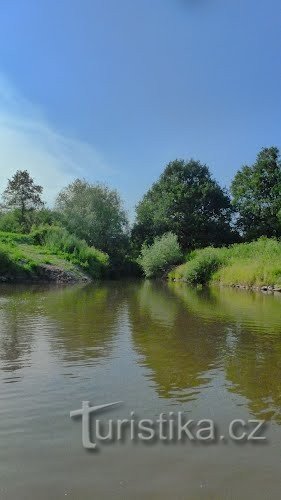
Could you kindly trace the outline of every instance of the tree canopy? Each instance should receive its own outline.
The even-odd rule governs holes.
[[[168,164],[159,179],[144,196],[136,208],[136,221],[132,235],[136,245],[140,247],[143,242],[151,243],[154,237],[170,231],[177,235],[182,248],[194,248],[212,244],[217,245],[230,242],[233,238],[233,233],[230,226],[232,210],[229,196],[212,177],[207,166],[202,164],[198,161],[192,160],[186,162],[182,160],[175,160]]]
[[[41,196],[43,189],[40,185],[36,185],[33,179],[30,175],[27,170],[18,170],[11,179],[8,180],[8,184],[3,194],[4,208],[9,209],[16,210],[19,223],[23,230],[28,230],[31,224],[30,213],[36,209],[41,208],[44,206]]]
[[[269,148],[263,148],[257,156],[256,162],[251,166],[245,165],[237,172],[231,185],[231,191],[233,198],[233,205],[238,213],[237,226],[243,234],[248,240],[264,235],[269,237],[281,235],[281,166],[279,150],[274,146]]]
[[[121,251],[127,236],[128,225],[126,213],[123,207],[119,194],[115,190],[111,190],[106,186],[98,184],[91,184],[84,180],[77,179],[60,192],[56,201],[56,209],[61,216],[62,220],[68,229],[80,238],[85,240],[88,244],[108,253],[109,255],[113,255]]]

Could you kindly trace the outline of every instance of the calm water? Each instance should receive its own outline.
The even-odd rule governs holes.
[[[191,290],[184,284],[161,284],[145,282],[113,282],[94,286],[59,288],[1,286],[0,291],[0,360],[1,364],[0,425],[0,499],[31,500],[72,498],[77,499],[137,498],[160,499],[280,499],[281,478],[281,297],[258,294],[229,289]],[[232,419],[265,419],[268,423],[265,431],[266,443],[238,443],[222,441],[215,443],[129,443],[101,444],[98,452],[90,453],[83,449],[81,441],[81,420],[71,420],[68,412],[80,408],[83,400],[98,404],[121,400],[125,403],[101,418],[127,418],[132,410],[141,418],[155,418],[162,412],[183,411],[187,417],[197,420],[209,418],[214,420],[219,428],[225,430]]]

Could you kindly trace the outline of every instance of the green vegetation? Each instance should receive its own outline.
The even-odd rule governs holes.
[[[231,228],[231,222],[232,210],[229,196],[212,177],[207,166],[193,160],[186,162],[182,160],[175,160],[167,165],[159,179],[144,196],[136,209],[136,222],[133,228],[132,237],[137,249],[145,242],[150,244],[155,237],[170,231],[176,234],[182,249],[203,247],[209,244],[220,246],[237,240],[238,236]]]
[[[77,277],[81,276],[81,271],[94,278],[100,278],[105,275],[108,267],[108,257],[106,254],[88,246],[85,242],[69,234],[66,229],[59,226],[41,226],[34,230],[29,235],[23,234],[0,232],[0,271],[1,275],[7,278],[16,278],[20,277],[24,278],[35,279],[40,275],[42,267],[47,264],[53,266],[66,272],[73,272]]]
[[[62,223],[68,230],[79,238],[85,240],[87,244],[107,253],[111,259],[111,266],[115,268],[126,260],[129,245],[128,230],[128,222],[126,213],[123,208],[122,202],[117,191],[109,189],[108,187],[98,184],[93,185],[83,180],[77,179],[59,193],[56,202],[56,209]]]
[[[34,260],[27,258],[24,252],[16,245],[12,243],[2,243],[0,240],[0,273],[5,276],[9,275],[16,276],[21,275],[22,277],[26,277],[31,274],[35,271],[36,267]]]
[[[276,285],[281,286],[281,243],[274,239],[263,237],[254,242],[230,245],[230,247],[216,248],[211,247],[194,251],[188,254],[186,263],[179,266],[169,273],[169,279],[179,279],[192,284],[205,284],[211,282],[218,282],[224,285],[233,285],[238,284],[246,286],[272,286]]]
[[[233,197],[233,204],[238,214],[236,224],[247,240],[251,240],[261,236],[276,237],[281,236],[281,165],[279,155],[279,150],[274,147],[262,149],[258,155],[254,166],[245,166],[237,172],[231,186],[231,190]]]
[[[194,251],[192,255],[187,263],[180,266],[174,270],[169,273],[170,278],[178,279],[182,279],[191,284],[203,284],[208,283],[211,279],[213,273],[217,271],[223,263],[223,259],[221,255],[218,254],[218,249],[208,248],[202,250]]]
[[[7,209],[12,209],[16,210],[18,224],[22,232],[29,232],[32,222],[32,215],[35,210],[43,207],[44,205],[41,196],[43,189],[40,185],[36,185],[29,173],[25,169],[24,171],[18,170],[12,178],[8,180],[8,184],[3,194],[4,206]]]
[[[49,253],[57,255],[79,266],[94,278],[99,278],[104,274],[109,263],[109,259],[107,255],[93,247],[89,247],[85,241],[78,238],[74,235],[69,233],[64,227],[56,225],[50,226],[46,225],[42,225],[32,231],[31,233],[34,243],[44,246]]]
[[[43,187],[37,184],[27,171],[18,170],[9,181],[2,198],[3,203],[0,207],[0,224],[2,260],[1,272],[20,268],[28,272],[42,261],[47,262],[59,259],[61,265],[71,264],[95,278],[103,276],[114,277],[129,275],[143,275],[149,278],[163,276],[175,264],[182,262],[182,255],[188,252],[187,261],[169,274],[171,278],[184,280],[192,284],[214,282],[252,286],[280,284],[280,244],[277,240],[281,238],[281,164],[279,150],[275,147],[261,149],[253,166],[243,166],[236,174],[230,186],[230,193],[223,189],[212,176],[208,166],[194,160],[176,160],[168,163],[160,177],[150,188],[136,207],[136,219],[131,228],[121,199],[117,191],[99,183],[92,184],[85,180],[77,179],[62,190],[58,195],[53,209],[45,207],[42,197]],[[268,240],[252,241],[265,236]],[[253,242],[248,247],[244,242]]]
[[[149,246],[145,244],[143,244],[139,261],[144,273],[147,278],[163,276],[166,271],[181,260],[182,255],[179,244],[177,240],[177,236],[170,232],[158,238],[155,238],[153,244]]]

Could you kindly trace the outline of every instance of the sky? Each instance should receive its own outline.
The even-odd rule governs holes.
[[[281,0],[12,0],[0,0],[0,192],[4,189],[8,178],[18,169],[27,169],[44,188],[45,201],[51,206],[60,189],[77,177],[105,183],[119,191],[127,209],[132,214],[136,203],[159,176],[168,162],[176,158],[197,159],[209,166],[212,173],[222,186],[228,187],[235,172],[245,163],[253,163],[258,152],[264,146],[281,146]]]

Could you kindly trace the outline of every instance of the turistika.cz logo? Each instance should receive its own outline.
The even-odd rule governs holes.
[[[187,441],[196,441],[204,443],[210,443],[227,442],[228,440],[244,442],[259,441],[266,441],[266,436],[264,435],[265,427],[265,421],[261,420],[251,419],[246,421],[241,419],[234,419],[229,424],[227,430],[224,434],[220,434],[218,427],[214,421],[210,419],[204,419],[198,420],[186,419],[185,412],[176,412],[160,413],[157,419],[141,419],[137,418],[134,411],[130,411],[130,417],[125,419],[110,419],[106,422],[97,418],[93,418],[97,413],[122,404],[124,402],[120,401],[94,406],[90,406],[89,401],[83,401],[81,409],[75,410],[70,412],[70,417],[75,418],[82,417],[82,443],[84,448],[90,450],[98,449],[97,442],[123,442],[128,439],[132,441],[155,442],[160,441],[173,443]]]

